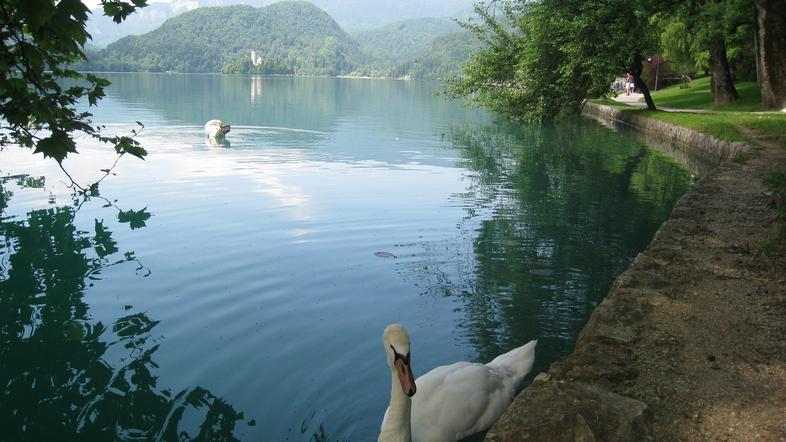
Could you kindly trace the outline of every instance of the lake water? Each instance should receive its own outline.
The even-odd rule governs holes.
[[[185,439],[269,441],[375,440],[391,387],[380,335],[387,324],[400,321],[410,329],[415,376],[436,366],[461,360],[484,361],[535,338],[539,340],[534,374],[572,350],[576,336],[613,281],[645,246],[693,179],[691,174],[662,154],[589,121],[575,119],[544,126],[497,123],[489,114],[440,99],[437,84],[352,79],[117,74],[93,118],[110,132],[127,133],[138,119],[146,125],[138,138],[150,153],[145,161],[124,157],[93,199],[73,198],[59,169],[29,151],[6,148],[0,158],[0,440],[170,440]],[[82,137],[79,152],[64,163],[69,172],[83,182],[97,179],[114,158],[102,147]],[[226,146],[207,143],[202,126],[217,117],[233,125]]]

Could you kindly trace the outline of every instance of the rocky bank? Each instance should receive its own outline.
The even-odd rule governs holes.
[[[533,441],[746,440],[786,441],[786,257],[762,253],[778,222],[775,201],[761,181],[762,172],[786,155],[782,148],[753,148],[742,143],[726,143],[689,130],[603,106],[591,105],[584,114],[610,125],[632,126],[635,130],[716,158],[720,165],[706,175],[680,200],[647,249],[638,255],[633,266],[619,277],[580,335],[574,353],[553,365],[518,395],[505,415],[486,435],[486,441]],[[742,162],[727,161],[745,150],[750,159]]]

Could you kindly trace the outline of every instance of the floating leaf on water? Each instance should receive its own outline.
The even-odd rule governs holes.
[[[385,258],[395,257],[396,256],[392,253],[383,251],[379,251],[374,253],[375,256]]]

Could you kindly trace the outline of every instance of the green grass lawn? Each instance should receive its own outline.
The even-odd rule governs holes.
[[[601,98],[599,99],[589,99],[588,101],[595,104],[598,104],[620,109],[629,110],[636,108],[627,104],[616,101],[610,98]]]
[[[786,113],[776,112],[757,113],[762,111],[758,85],[754,82],[743,82],[736,85],[741,98],[737,103],[724,106],[715,106],[709,88],[709,78],[705,77],[691,81],[689,88],[684,89],[676,85],[651,93],[656,106],[691,109],[724,111],[719,113],[699,113],[658,111],[652,112],[645,109],[637,108],[606,98],[588,100],[594,103],[625,110],[703,132],[722,140],[747,142],[756,145],[762,145],[761,141],[772,142],[786,148]]]
[[[758,145],[757,140],[745,134],[748,130],[755,132],[757,136],[763,139],[775,142],[786,149],[786,114],[779,113],[763,114],[733,112],[718,114],[707,114],[657,111],[653,112],[641,109],[636,111],[648,117],[654,118],[709,134],[719,139],[731,141],[743,141]]]
[[[761,113],[751,113],[763,111],[758,85],[754,82],[742,82],[735,84],[741,97],[739,101],[730,105],[716,106],[709,88],[709,77],[694,79],[688,88],[681,88],[677,85],[651,93],[656,106],[691,109],[725,111],[721,113],[709,114],[694,113],[635,110],[644,115],[709,134],[719,139],[731,141],[743,141],[755,144],[760,144],[756,139],[775,142],[786,149],[786,114],[779,112]],[[599,104],[609,104],[603,101]],[[750,136],[751,131],[755,137]],[[616,107],[620,107],[618,102]]]
[[[766,111],[761,105],[761,97],[758,85],[754,82],[739,82],[734,84],[740,96],[740,100],[731,104],[719,106],[714,105],[714,99],[710,91],[710,80],[708,76],[691,81],[688,88],[682,89],[677,84],[651,93],[656,106],[660,106],[689,109],[707,109],[723,111],[735,111],[739,112]]]

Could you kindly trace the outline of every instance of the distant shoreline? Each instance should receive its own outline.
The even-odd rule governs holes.
[[[375,80],[409,81],[430,82],[439,82],[442,80],[434,80],[416,79],[401,77],[380,77],[353,75],[335,75],[335,76],[283,74],[269,74],[233,73],[229,74],[210,72],[163,72],[141,71],[99,71],[85,70],[79,72],[85,74],[142,74],[165,75],[187,75],[232,76],[263,77],[278,77],[301,78],[331,78],[352,79]]]

